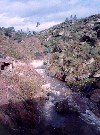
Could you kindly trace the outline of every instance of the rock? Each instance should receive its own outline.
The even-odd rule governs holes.
[[[95,73],[93,77],[98,78],[100,77],[100,71],[99,71]]]
[[[100,89],[97,89],[93,91],[91,97],[90,98],[92,102],[98,103],[100,100]]]
[[[65,81],[65,83],[66,81],[68,86],[72,86],[72,83],[76,81],[74,77],[72,75],[67,75],[69,76],[66,76]]]
[[[55,108],[58,113],[65,113],[69,112],[69,107],[67,102],[65,101],[60,101],[59,103],[58,101],[55,105]]]
[[[51,76],[55,76],[56,74],[59,70],[58,66],[49,65],[51,66],[48,67],[49,73]]]
[[[2,63],[0,68],[2,69],[0,70],[4,70],[6,66],[7,68],[10,64],[11,63],[6,63],[4,62]]]
[[[80,42],[85,42],[85,41],[89,42],[90,41],[90,37],[85,35],[80,38]]]
[[[97,116],[97,111],[95,115],[90,109],[90,103],[89,99],[88,99],[84,97],[83,97],[79,94],[74,93],[74,94],[69,95],[66,99],[55,104],[55,107],[56,111],[60,113],[61,114],[66,114],[71,112],[72,113],[78,114],[82,120],[83,120],[89,124],[94,126],[96,129],[96,130],[100,131],[100,120],[98,116],[100,115],[98,114]],[[98,106],[99,107],[100,107],[99,103]]]
[[[0,70],[3,70],[7,67],[9,67],[9,70],[12,70],[14,63],[14,58],[7,56],[5,59],[3,58],[0,59]]]
[[[3,54],[0,53],[0,59],[4,58],[3,57]]]
[[[95,62],[94,58],[92,58],[85,64],[88,65],[89,65],[93,63],[94,62]]]
[[[64,31],[62,31],[60,32],[59,33],[60,36],[64,35]]]
[[[56,103],[55,107],[57,112],[63,113],[67,112],[80,113],[81,111],[81,113],[86,111],[88,108],[87,104],[88,100],[83,98],[78,94],[74,93],[76,94],[72,94],[67,97],[68,98],[64,100],[57,103]]]
[[[55,76],[56,76],[56,78],[61,80],[65,80],[66,75],[65,75],[63,71],[58,71],[60,72],[57,72]]]

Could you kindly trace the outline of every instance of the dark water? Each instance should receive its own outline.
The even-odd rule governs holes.
[[[73,112],[67,113],[60,113],[56,112],[54,104],[53,105],[52,101],[47,101],[47,103],[44,103],[44,106],[47,105],[47,113],[45,108],[45,113],[42,113],[42,115],[44,118],[44,125],[47,127],[45,128],[49,127],[49,129],[48,129],[50,133],[50,135],[99,135],[100,132],[99,132],[95,129],[93,125],[88,124],[84,121],[83,121],[78,113],[71,113]],[[49,112],[48,110],[49,107]]]
[[[47,72],[46,73],[44,69],[44,77],[46,78],[47,82],[51,84],[50,88],[51,90],[52,91],[48,94],[49,96],[49,100],[45,101],[44,102],[42,108],[39,110],[42,110],[42,115],[44,119],[44,124],[48,130],[51,135],[99,135],[100,132],[93,126],[95,125],[87,124],[84,119],[83,121],[81,118],[78,114],[73,113],[65,114],[60,114],[55,111],[55,102],[58,102],[62,100],[66,99],[66,94],[64,93],[70,93],[70,91],[69,89],[64,82],[60,81],[55,78],[51,77],[49,73],[48,75]]]
[[[0,125],[0,135],[99,135],[99,131],[98,133],[93,126],[88,124],[81,119],[79,115],[74,113],[64,114],[60,114],[55,111],[55,107],[53,103],[50,102],[52,101],[47,101],[43,99],[41,100],[28,101],[20,102],[15,104],[7,105],[0,107],[3,109],[5,113],[5,115],[9,116],[10,122],[8,120],[8,123],[2,122]],[[20,107],[18,106],[22,107],[20,109],[20,111],[16,110]],[[49,112],[48,110],[49,107]],[[46,111],[47,108],[47,113]],[[29,110],[31,111],[28,111]]]

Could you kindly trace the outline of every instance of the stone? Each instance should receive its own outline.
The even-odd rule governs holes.
[[[81,113],[86,111],[88,108],[87,104],[88,100],[83,98],[78,94],[74,93],[76,94],[72,94],[70,95],[64,100],[56,103],[55,106],[57,112],[64,113],[70,112],[75,113],[80,113],[81,111]]]
[[[61,80],[65,80],[65,76],[66,77],[63,71],[58,71],[60,72],[57,72],[55,76],[56,76],[56,78]]]
[[[55,105],[55,108],[58,113],[65,113],[69,112],[69,107],[67,102],[65,101],[60,101],[59,103],[58,101]]]
[[[92,102],[98,103],[100,100],[100,89],[97,89],[93,91],[90,98]]]
[[[80,42],[90,41],[90,37],[85,35],[80,38]]]
[[[93,77],[98,78],[100,77],[100,71],[99,71],[95,73]]]

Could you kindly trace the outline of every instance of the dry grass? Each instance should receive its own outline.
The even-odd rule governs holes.
[[[22,97],[25,99],[32,99],[34,97],[37,87],[37,86],[32,78],[28,76],[29,77],[23,76],[25,77],[22,77],[15,73],[13,73],[10,77],[9,75],[9,79],[7,76],[7,78],[9,81],[9,85],[13,86],[14,89],[13,90],[19,93],[21,96]]]
[[[31,78],[29,79],[21,80],[20,85],[20,91],[22,96],[27,99],[32,99],[34,95],[34,94],[36,91],[36,86],[33,80]]]

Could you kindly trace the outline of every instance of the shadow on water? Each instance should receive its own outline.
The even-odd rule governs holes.
[[[27,99],[29,100],[22,101],[15,103],[10,100],[9,103],[4,105],[0,106],[0,135],[98,135],[94,129],[89,125],[82,121],[77,114],[68,114],[64,115],[58,114],[55,110],[54,105],[53,107],[51,106],[52,111],[50,120],[46,120],[47,116],[48,118],[48,114],[45,119],[45,113],[42,112],[44,111],[43,109],[47,101],[43,99],[37,99],[31,100]],[[56,121],[57,125],[55,123]],[[62,122],[61,120],[62,118]],[[47,104],[48,106],[48,103]]]

